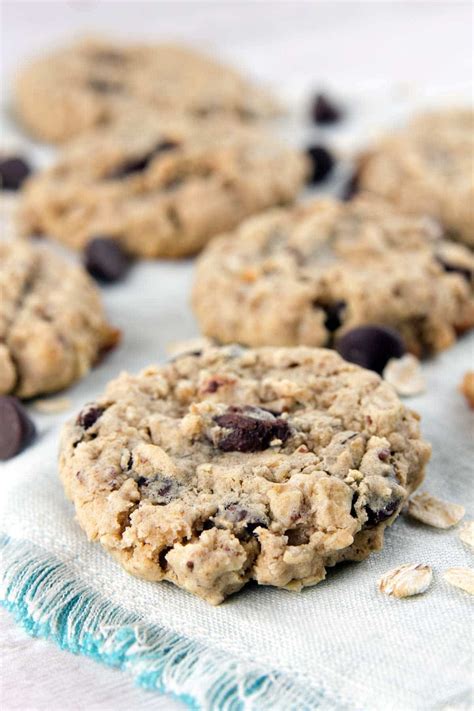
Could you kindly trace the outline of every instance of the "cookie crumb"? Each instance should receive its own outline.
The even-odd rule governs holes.
[[[459,567],[454,567],[445,571],[443,578],[451,585],[461,589],[470,594],[474,594],[474,569]]]
[[[387,572],[379,579],[377,584],[380,591],[388,595],[398,598],[403,598],[424,593],[428,588],[432,581],[433,574],[430,566],[425,564],[414,564],[412,563],[399,566]]]
[[[460,388],[460,391],[465,397],[468,404],[471,409],[474,409],[474,371],[469,371],[465,373]]]
[[[408,353],[400,358],[391,358],[388,362],[383,372],[383,377],[385,381],[392,385],[400,396],[411,397],[423,393],[426,389],[426,384],[425,379],[421,371],[421,366],[419,360],[413,355]]]
[[[461,528],[459,532],[459,537],[462,542],[466,544],[472,548],[474,548],[474,521],[467,521]]]
[[[39,412],[43,414],[55,414],[67,411],[72,408],[72,403],[70,399],[66,397],[59,397],[57,398],[51,398],[39,399],[35,401],[33,407]]]
[[[462,505],[446,502],[433,496],[425,491],[410,498],[407,507],[407,512],[409,516],[427,525],[437,528],[446,529],[456,525],[462,519],[465,514],[465,509]]]

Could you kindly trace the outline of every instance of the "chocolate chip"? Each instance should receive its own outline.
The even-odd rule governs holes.
[[[31,174],[31,169],[27,162],[22,157],[8,157],[0,159],[0,186],[2,190],[6,190],[15,191],[20,189],[24,181]]]
[[[101,94],[118,93],[123,90],[123,86],[120,82],[114,81],[98,78],[92,78],[88,80],[87,85],[90,89],[97,93]]]
[[[375,509],[370,506],[366,506],[365,510],[367,514],[367,521],[365,525],[366,528],[371,528],[388,519],[394,514],[401,501],[399,498],[395,498],[387,503],[386,505],[381,508],[377,508]]]
[[[379,373],[383,371],[388,361],[392,358],[400,358],[406,351],[405,344],[396,330],[384,326],[368,325],[355,328],[345,333],[336,343],[336,350],[346,360]]]
[[[119,242],[115,239],[104,237],[95,237],[89,241],[84,250],[84,264],[88,272],[97,280],[109,283],[117,281],[125,275],[130,266],[130,260],[127,254],[123,250]]]
[[[222,521],[231,523],[237,530],[237,535],[252,535],[257,527],[268,527],[269,523],[268,517],[264,516],[259,512],[254,511],[250,508],[238,503],[229,503],[216,517],[217,521]]]
[[[436,259],[445,271],[449,273],[457,273],[462,276],[470,283],[473,277],[472,270],[467,267],[453,264],[448,262],[441,256],[437,255]]]
[[[308,184],[316,184],[325,179],[332,170],[335,164],[335,159],[328,149],[321,145],[314,145],[306,148],[306,153],[311,162],[311,171],[308,180]]]
[[[24,407],[17,398],[10,396],[0,396],[0,460],[7,460],[19,453],[32,441],[36,431],[35,426]]]
[[[159,474],[153,478],[143,477],[138,477],[137,484],[144,498],[148,499],[153,503],[159,505],[165,505],[178,496],[180,485],[175,479]]]
[[[346,181],[342,188],[340,196],[341,200],[346,201],[350,200],[357,194],[359,187],[359,176],[357,172],[354,172]]]
[[[120,179],[128,176],[132,174],[144,171],[155,157],[159,154],[165,152],[175,149],[179,145],[175,142],[171,141],[162,141],[153,149],[145,155],[125,162],[106,175],[105,178],[109,180]]]
[[[105,408],[99,406],[91,405],[83,409],[79,414],[76,421],[78,425],[82,427],[86,430],[92,427],[95,423],[101,416],[105,410]]]
[[[342,301],[337,301],[330,304],[323,304],[317,301],[316,301],[314,305],[323,309],[325,313],[325,318],[324,325],[327,330],[332,333],[342,326],[342,314],[346,306],[346,302]]]
[[[187,561],[186,566],[188,569],[192,571],[194,568],[194,562],[192,561]]]
[[[328,96],[322,93],[318,93],[313,102],[311,113],[313,121],[318,124],[330,124],[338,122],[342,118],[343,112]]]
[[[159,554],[158,559],[159,564],[162,570],[166,571],[168,567],[168,563],[166,559],[167,554],[172,550],[172,546],[169,546],[162,549]]]
[[[217,446],[222,451],[256,452],[266,449],[274,439],[279,439],[284,443],[290,435],[289,425],[286,421],[263,409],[249,406],[244,407],[229,407],[225,414],[215,417],[214,420],[224,431],[218,435]]]

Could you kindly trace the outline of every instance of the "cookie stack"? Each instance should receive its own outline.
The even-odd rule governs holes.
[[[15,88],[16,116],[36,139],[62,144],[52,166],[31,176],[23,160],[7,155],[0,162],[2,188],[20,191],[18,228],[23,238],[0,243],[0,456],[11,457],[32,441],[32,425],[20,400],[58,391],[85,375],[100,357],[119,342],[119,333],[108,324],[94,279],[104,283],[124,278],[132,258],[182,258],[199,252],[191,301],[204,336],[211,339],[135,376],[123,373],[62,429],[59,472],[88,538],[99,541],[132,574],[153,581],[166,579],[216,605],[250,581],[296,590],[323,580],[328,568],[343,560],[360,560],[382,546],[384,533],[422,480],[431,449],[421,436],[418,418],[396,395],[420,390],[419,358],[445,350],[474,325],[472,200],[473,112],[460,109],[431,112],[375,145],[356,160],[356,171],[343,198],[297,200],[305,185],[322,181],[334,168],[334,156],[322,145],[299,151],[277,140],[270,122],[280,109],[273,97],[232,70],[192,50],[173,46],[125,45],[97,39],[84,41],[35,61],[21,72]],[[313,120],[322,125],[341,120],[341,111],[320,94],[312,105]],[[31,236],[49,238],[82,254],[83,266],[73,265],[52,246],[31,242]]]

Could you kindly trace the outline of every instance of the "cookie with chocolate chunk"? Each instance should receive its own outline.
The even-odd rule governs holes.
[[[151,112],[129,113],[112,128],[100,128],[71,142],[61,155],[56,165],[30,180],[22,197],[21,221],[23,231],[32,234],[43,233],[75,248],[82,248],[96,237],[116,239],[128,253],[148,257],[178,257],[196,252],[215,234],[234,227],[244,218],[270,206],[290,203],[304,183],[307,167],[306,157],[286,146],[270,135],[250,126],[243,126],[231,120],[181,119],[175,116],[158,120]]]
[[[432,111],[416,117],[406,128],[383,139],[362,157],[358,171],[358,186],[391,201],[402,209],[416,213],[425,213],[439,220],[451,237],[474,247],[474,171],[474,112],[469,108]]]
[[[106,320],[99,293],[92,280],[81,267],[73,265],[49,249],[18,240],[14,241],[0,241],[0,395],[13,394],[23,399],[60,390],[86,374],[103,353],[117,344],[119,334]]]
[[[348,202],[320,199],[285,210],[274,210],[247,221],[233,233],[218,238],[209,245],[199,259],[193,297],[194,308],[204,334],[221,342],[237,342],[251,346],[272,345],[276,346],[299,345],[320,346],[337,345],[346,334],[356,327],[371,325],[396,330],[407,349],[419,356],[444,349],[454,343],[458,334],[474,326],[474,297],[472,285],[474,258],[469,248],[444,238],[439,225],[429,218],[408,214],[375,197],[363,195]],[[381,348],[380,340],[366,330],[366,334],[376,348]],[[369,348],[358,335],[357,348]],[[390,353],[388,357],[400,357],[402,351]],[[359,365],[373,359],[368,355]]]
[[[302,348],[266,348],[251,350],[229,346],[185,354],[161,367],[151,367],[136,376],[124,374],[109,384],[104,394],[87,406],[63,429],[59,470],[68,497],[74,502],[78,521],[90,539],[101,543],[129,573],[153,581],[168,580],[216,605],[250,581],[294,590],[323,581],[327,568],[346,560],[360,560],[382,547],[384,529],[394,521],[409,494],[420,484],[431,447],[420,437],[418,417],[401,403],[392,388],[375,373],[348,363],[332,350]]]
[[[127,44],[105,39],[92,39],[88,38],[34,60],[20,72],[15,85],[15,103],[17,115],[31,133],[43,140],[55,142],[65,141],[95,126],[108,126],[132,107],[139,114],[146,108],[153,111],[157,118],[165,111],[197,117],[227,115],[246,123],[271,116],[278,112],[278,104],[266,91],[246,80],[236,71],[190,48],[168,45]]]

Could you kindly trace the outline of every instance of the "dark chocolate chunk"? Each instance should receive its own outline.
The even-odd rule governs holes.
[[[340,121],[343,115],[342,110],[326,95],[322,93],[318,93],[313,102],[311,113],[313,121],[318,124],[331,124]]]
[[[341,300],[330,304],[323,304],[317,301],[315,302],[315,306],[322,308],[326,314],[324,324],[327,330],[332,333],[342,326],[342,316],[343,312],[346,307],[346,302]]]
[[[285,442],[291,434],[287,421],[278,417],[266,410],[249,406],[244,407],[229,407],[226,413],[213,419],[224,431],[218,436],[217,447],[223,451],[255,452],[265,450],[275,438]]]
[[[82,427],[86,430],[92,427],[95,423],[101,416],[106,408],[94,405],[90,405],[85,407],[79,414],[76,421],[78,425]]]
[[[31,174],[31,169],[27,162],[23,158],[12,156],[8,157],[0,158],[0,188],[3,190],[16,191],[20,189],[24,181]]]
[[[30,418],[26,410],[17,398],[10,396],[0,396],[0,460],[7,460],[19,453],[31,442],[34,437],[36,431],[34,423]]]
[[[447,262],[445,258],[438,255],[436,257],[437,262],[441,265],[444,270],[449,273],[457,273],[462,276],[470,283],[473,277],[472,271],[467,267]]]
[[[87,85],[91,90],[99,94],[120,93],[123,89],[123,85],[119,82],[106,79],[98,78],[92,78],[88,80]]]
[[[366,528],[372,528],[391,517],[397,509],[401,501],[399,498],[395,498],[390,501],[384,506],[380,508],[373,508],[367,505],[365,508],[367,515],[367,521],[365,525]]]
[[[95,237],[89,241],[84,250],[84,264],[88,272],[97,280],[109,283],[117,281],[123,277],[127,272],[130,266],[130,259],[116,239],[104,237]]]
[[[348,201],[352,199],[357,193],[359,188],[359,175],[355,170],[349,177],[344,184],[342,188],[340,197],[342,201]]]
[[[165,475],[159,474],[153,478],[143,477],[139,477],[137,483],[144,498],[149,499],[152,503],[160,505],[165,505],[178,496],[180,486],[178,482],[174,479]]]
[[[163,141],[147,154],[127,161],[105,176],[107,179],[112,180],[124,178],[132,174],[144,171],[155,157],[159,154],[165,152],[175,149],[179,145],[175,142],[171,141]]]
[[[324,180],[332,170],[335,164],[335,159],[328,149],[321,145],[313,145],[306,148],[306,153],[311,162],[311,170],[308,179],[308,184],[316,184]]]
[[[247,535],[253,534],[256,528],[261,527],[267,528],[269,524],[268,518],[258,512],[254,511],[239,503],[231,503],[226,505],[217,517],[217,519],[221,518],[230,523],[241,533]]]
[[[399,333],[393,329],[385,326],[369,325],[354,328],[343,335],[336,343],[336,349],[343,358],[348,361],[377,372],[381,374],[390,358],[400,358],[406,351],[406,347]]]

